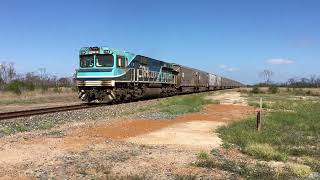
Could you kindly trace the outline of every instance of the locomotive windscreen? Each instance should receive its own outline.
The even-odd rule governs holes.
[[[80,67],[84,68],[87,67],[93,67],[94,63],[94,59],[93,55],[81,55],[80,58]]]
[[[100,55],[96,55],[96,66],[99,67],[112,67],[114,64],[114,59],[113,55],[109,54],[102,54]]]

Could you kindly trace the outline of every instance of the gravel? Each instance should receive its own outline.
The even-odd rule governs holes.
[[[118,142],[106,142],[106,144],[113,144],[110,148],[100,149],[95,149],[94,146],[89,147],[83,151],[79,152],[70,152],[58,157],[56,157],[54,161],[60,163],[54,163],[54,164],[46,162],[44,164],[40,165],[34,170],[27,172],[27,175],[41,179],[63,179],[66,177],[73,179],[119,179],[111,175],[111,169],[119,163],[129,160],[132,156],[136,156],[136,154],[132,154],[132,150],[136,150],[138,148],[142,150],[144,147],[138,147],[134,144]]]
[[[139,112],[141,113],[137,113],[135,116],[138,118],[148,119],[155,120],[170,119],[174,119],[176,116],[166,112]]]
[[[70,111],[60,112],[48,114],[38,115],[27,117],[18,118],[0,121],[0,137],[1,137],[19,132],[25,132],[34,130],[38,130],[49,129],[62,124],[70,122],[96,121],[99,120],[107,120],[111,118],[115,118],[125,116],[129,117],[134,114],[138,112],[140,108],[144,107],[149,106],[156,103],[156,100],[149,100],[147,101],[140,101],[136,102],[119,104],[93,108]]]

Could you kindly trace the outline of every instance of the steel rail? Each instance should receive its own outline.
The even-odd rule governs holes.
[[[36,115],[46,114],[51,113],[67,111],[71,111],[75,110],[84,109],[102,106],[104,104],[76,104],[78,105],[73,105],[54,107],[46,108],[34,109],[28,110],[16,111],[0,113],[0,120],[10,119],[14,118],[31,116]]]

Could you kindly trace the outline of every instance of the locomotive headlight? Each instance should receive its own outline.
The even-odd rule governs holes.
[[[89,54],[99,54],[99,51],[90,51]]]
[[[104,50],[104,54],[112,54],[112,51],[110,50]]]

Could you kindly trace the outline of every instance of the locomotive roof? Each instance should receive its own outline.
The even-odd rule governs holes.
[[[82,47],[80,50],[80,55],[82,51],[88,51],[94,48],[98,48],[100,50],[109,50],[119,55],[126,56],[124,55],[129,55],[133,56],[136,54],[127,51],[114,48],[111,48],[104,46],[100,47]]]
[[[80,53],[81,55],[83,51],[87,51],[86,52],[91,50],[95,48],[99,48],[98,49],[103,51],[105,50],[109,50],[118,55],[124,56],[128,55],[127,56],[135,57],[133,56],[139,56],[143,57],[148,58],[159,61],[166,63],[173,64],[171,63],[170,62],[156,59],[146,56],[139,54],[135,54],[128,51],[118,49],[114,48],[106,47],[107,46],[103,46],[101,47],[83,47],[80,49]]]

